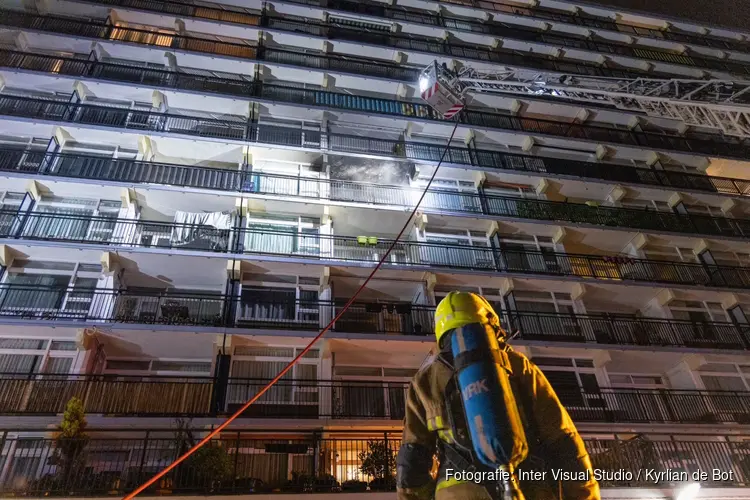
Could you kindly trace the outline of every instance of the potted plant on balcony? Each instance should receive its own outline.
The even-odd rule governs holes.
[[[231,477],[233,462],[225,448],[217,442],[211,442],[200,448],[184,462],[175,468],[173,478],[174,490],[189,492],[201,491],[208,493],[217,491]],[[183,454],[196,443],[189,420],[177,419],[175,423],[174,443],[175,457]]]
[[[370,440],[367,444],[367,449],[358,453],[358,458],[360,462],[359,470],[363,475],[373,477],[369,485],[371,491],[390,491],[395,490],[396,456],[396,452],[389,447],[386,441],[374,440]]]
[[[49,459],[49,464],[55,466],[55,472],[40,479],[30,485],[29,489],[45,496],[52,494],[73,495],[77,486],[81,485],[83,478],[89,475],[85,474],[86,462],[86,449],[89,438],[85,431],[87,424],[83,403],[78,397],[72,397],[66,405],[62,420],[54,439],[55,447],[54,453]]]

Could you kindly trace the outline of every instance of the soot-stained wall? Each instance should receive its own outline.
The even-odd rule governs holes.
[[[329,156],[330,174],[332,179],[353,181],[389,185],[408,185],[408,180],[414,171],[415,167],[413,163],[371,159],[334,156]]]

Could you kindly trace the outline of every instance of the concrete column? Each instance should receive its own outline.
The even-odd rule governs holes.
[[[682,194],[677,192],[674,192],[669,198],[667,202],[670,208],[673,208],[679,204],[684,202],[685,200]]]
[[[91,320],[99,322],[107,322],[114,318],[117,311],[117,303],[119,299],[119,292],[123,287],[121,281],[123,270],[116,254],[112,252],[104,252],[100,258],[102,269],[96,285],[96,289],[89,308],[88,316]]]
[[[140,159],[147,161],[152,161],[156,153],[153,143],[150,137],[146,136],[140,136],[138,140],[138,147]]]
[[[77,354],[71,367],[70,373],[77,374],[84,374],[88,373],[91,366],[92,359],[96,354],[97,347],[99,344],[97,337],[100,334],[96,328],[83,328],[77,330],[75,341]]]
[[[644,316],[655,318],[670,319],[674,319],[668,307],[669,303],[675,299],[676,297],[673,291],[669,289],[662,289],[655,297],[651,299],[643,309]]]
[[[319,308],[319,327],[323,328],[328,325],[335,315],[333,303],[333,295],[332,284],[330,281],[330,268],[326,265],[321,271],[319,282],[319,286],[318,297],[321,302]]]
[[[665,373],[669,382],[671,388],[687,390],[696,389],[703,389],[703,384],[697,371],[707,361],[703,355],[695,354],[685,355],[682,360],[675,365],[667,369]]]
[[[112,238],[114,243],[127,244],[132,244],[137,243],[138,233],[135,222],[126,222],[139,220],[140,210],[137,200],[137,194],[135,190],[130,188],[124,188],[121,192],[121,207],[118,213],[118,219],[122,219],[122,222],[117,222],[114,229]]]
[[[12,248],[7,245],[2,244],[4,245],[0,245],[0,265],[6,270],[11,267],[16,257],[17,253]]]
[[[643,249],[648,245],[649,241],[649,237],[642,233],[638,233],[627,246],[625,250],[628,254],[635,258],[646,258],[645,253]]]
[[[334,253],[333,235],[334,237],[333,221],[330,215],[330,207],[325,205],[323,214],[321,217],[321,224],[319,229],[320,233],[320,255],[323,256],[333,257]]]
[[[735,211],[738,207],[737,203],[734,199],[728,198],[721,204],[721,210],[724,216],[729,217],[733,217]]]
[[[607,196],[607,201],[614,206],[620,206],[620,201],[627,196],[628,190],[624,187],[620,185],[615,185],[610,191]]]
[[[588,290],[587,286],[582,283],[574,283],[571,287],[571,299],[575,301],[582,299]]]
[[[426,272],[423,276],[423,280],[419,283],[412,301],[415,304],[432,306],[436,305],[436,301],[434,293],[434,289],[437,281],[437,277],[434,273]]]

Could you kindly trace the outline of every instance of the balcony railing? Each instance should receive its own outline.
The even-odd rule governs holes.
[[[0,286],[0,318],[27,320],[70,322],[95,325],[103,323],[218,327],[269,330],[320,331],[341,311],[344,302],[330,301],[271,300],[253,295],[196,294],[176,291],[120,290],[41,287],[32,285],[4,284]],[[750,350],[750,331],[727,322],[689,321],[648,318],[637,318],[616,313],[589,315],[512,311],[503,313],[502,323],[505,329],[522,341],[565,342],[586,344],[684,347],[705,349]],[[363,334],[429,336],[434,330],[434,306],[405,303],[377,303],[355,302],[332,327],[333,332]]]
[[[553,161],[535,157],[507,154],[496,151],[451,147],[446,161],[463,165],[476,165],[484,168],[602,179],[612,181],[735,195],[750,196],[750,183],[746,180],[707,176],[673,171],[653,170],[608,164],[606,170],[598,163],[557,159]],[[87,77],[109,81],[145,83],[162,87],[192,90],[240,96],[245,96],[253,92],[252,82],[245,76],[216,72],[209,76],[202,71],[185,68],[178,72],[38,54],[30,54],[14,51],[0,50],[0,66],[28,70]],[[360,137],[326,133],[327,139],[325,146],[317,137],[306,137],[301,146],[312,146],[311,141],[333,150],[378,153],[391,157],[395,156],[418,160],[438,161],[442,154],[442,146],[432,144],[397,141],[377,140],[368,147],[356,147],[370,141]],[[300,130],[261,125],[255,125],[258,131],[255,141],[269,141],[278,144],[281,137],[293,145],[300,145]],[[264,49],[269,58],[276,51],[281,59],[307,59],[310,66],[319,67],[320,61],[314,60],[317,56]],[[387,70],[388,66],[374,66],[359,62],[342,60],[338,65],[351,64]]]
[[[148,182],[235,191],[254,192],[272,195],[326,198],[335,200],[410,207],[416,202],[413,190],[392,186],[377,187],[361,183],[295,178],[284,176],[165,164],[70,155],[47,155],[36,151],[26,152],[16,149],[0,151],[0,171],[19,172],[129,182]],[[744,239],[750,237],[750,224],[749,220],[613,207],[592,207],[587,205],[435,190],[429,193],[424,203],[428,209],[441,212],[466,213],[496,217],[567,222],[600,226],[633,228],[646,231],[700,234]],[[155,129],[178,133],[231,135],[244,136],[247,127],[237,122],[224,122],[228,128],[221,128],[218,120],[206,119],[96,106],[75,106],[73,112],[66,111],[69,106],[42,100],[20,100],[13,98],[0,98],[0,111],[27,116],[48,116],[44,110],[52,108],[61,117],[75,118],[77,122],[94,121],[100,124],[137,128],[139,123]],[[506,162],[512,162],[515,158],[507,157]],[[296,135],[305,135],[297,129]]]
[[[558,31],[551,34],[524,26],[501,23],[480,22],[437,15],[426,12],[410,12],[403,9],[393,8],[376,3],[354,2],[343,0],[329,0],[325,2],[318,1],[311,4],[327,8],[398,20],[490,35],[588,50],[695,67],[701,67],[742,74],[750,73],[750,69],[741,61],[730,61],[708,58],[693,54],[681,55],[667,49],[652,47],[636,49],[623,42],[590,39]],[[160,12],[169,12],[177,15],[211,19],[253,26],[257,26],[262,13],[245,9],[206,4],[196,7],[184,2],[165,0],[154,2],[146,2],[142,0],[86,0],[92,3],[113,5]],[[286,0],[291,3],[311,5],[310,0]]]
[[[36,240],[116,246],[127,248],[151,248],[208,251],[230,254],[290,256],[305,259],[345,262],[378,262],[391,245],[391,240],[362,241],[358,237],[317,234],[299,234],[292,231],[245,228],[219,229],[211,226],[147,220],[34,212],[0,211],[0,217],[7,222],[0,226],[0,239]],[[521,250],[420,241],[400,241],[394,246],[386,264],[410,267],[430,267],[477,271],[574,277],[611,281],[679,284],[726,288],[750,289],[750,268],[630,258]],[[456,194],[446,193],[447,200],[441,200],[442,193],[432,193],[436,207],[441,207]],[[534,200],[512,199],[514,206],[504,205],[519,211],[525,201],[542,204]],[[498,199],[486,197],[481,200],[488,206],[497,206]],[[456,201],[464,201],[459,194]]]
[[[503,324],[506,329],[512,332],[518,331],[520,339],[527,340],[571,342],[593,342],[609,345],[632,345],[732,349],[745,350],[750,348],[750,337],[733,324],[725,322],[695,321],[636,317],[617,314],[602,314],[590,315],[512,311],[504,314]]]
[[[41,415],[62,413],[71,397],[81,398],[85,413],[124,416],[178,416],[201,417],[233,413],[267,384],[269,380],[236,378],[221,381],[216,378],[113,375],[0,374],[0,415]],[[558,396],[575,422],[646,423],[750,423],[750,392],[655,389],[632,389],[600,388],[594,392],[588,392],[576,387],[555,387]],[[243,414],[243,418],[354,419],[403,420],[405,413],[405,400],[408,382],[289,379],[280,381]]]
[[[219,450],[209,455],[213,460],[209,463],[228,463],[225,478],[217,479],[214,467],[203,471],[205,460],[193,459],[179,466],[144,492],[148,495],[183,495],[193,493],[210,495],[282,492],[291,494],[379,491],[395,491],[395,480],[391,468],[401,444],[401,433],[363,430],[327,431],[325,438],[318,432],[306,431],[239,430],[224,433],[206,445]],[[0,432],[0,437],[7,447],[3,457],[8,471],[0,479],[0,491],[7,496],[47,497],[61,496],[68,497],[123,495],[131,491],[171,463],[182,451],[202,438],[206,431],[202,429],[186,429],[181,432],[167,429],[87,430],[91,437],[79,446],[69,441],[71,449],[84,449],[79,470],[73,475],[63,467],[53,438],[12,429]],[[655,487],[654,472],[667,477],[656,484],[658,488],[680,488],[696,472],[708,473],[713,488],[748,486],[750,479],[748,452],[744,444],[745,436],[718,435],[707,437],[641,434],[629,439],[583,437],[594,469],[610,472],[623,471],[632,472],[632,479],[612,475],[599,482],[603,488],[618,487],[623,488],[642,487],[651,490]],[[384,477],[372,477],[359,471],[366,459],[373,470],[388,470]],[[711,476],[714,470],[726,472],[724,478]],[[651,470],[651,475],[637,472]]]
[[[704,155],[743,159],[750,158],[750,146],[741,141],[725,137],[716,136],[709,139],[629,130],[551,121],[532,118],[523,118],[468,109],[459,116],[464,124],[492,129],[510,130],[646,148],[672,150]],[[355,96],[348,94],[270,85],[255,82],[252,97],[299,104],[310,106],[433,120],[443,119],[427,105],[394,100]],[[8,25],[70,34],[78,23],[87,27],[76,34],[111,39],[111,31],[148,33],[148,40],[154,39],[154,33],[127,28],[85,23],[67,18],[34,16],[15,11],[0,11],[2,23]],[[188,49],[195,45],[198,51],[217,53],[215,47],[224,42],[174,36],[170,35],[171,45]],[[263,15],[263,24],[273,28],[284,28],[308,32],[316,27],[308,23],[270,18]],[[390,35],[369,34],[364,32],[335,27],[336,37],[348,38],[343,33],[351,31],[351,39],[361,41],[369,35],[379,39]],[[233,48],[219,51],[218,54],[255,58],[256,48],[242,45],[242,50]],[[459,57],[470,57],[472,52],[477,52],[477,48],[454,47],[451,53]],[[515,63],[528,67],[530,58],[519,55]],[[420,42],[424,46],[436,45],[443,54],[443,47],[452,47],[448,44]],[[141,35],[132,37],[123,35],[127,40],[136,42],[141,39]],[[182,40],[198,40],[189,43]],[[493,55],[505,55],[489,51]]]
[[[611,18],[596,16],[584,12],[572,13],[537,6],[532,9],[521,7],[513,3],[494,0],[490,1],[474,0],[440,0],[441,2],[450,3],[462,6],[469,6],[507,14],[521,15],[534,19],[549,20],[593,28],[598,28],[616,32],[622,32],[662,40],[669,40],[721,49],[727,49],[745,52],[750,48],[746,41],[737,39],[718,36],[712,33],[705,35],[696,33],[666,30],[644,27],[638,24],[631,24],[622,18],[615,23]],[[326,0],[311,0],[317,5]]]

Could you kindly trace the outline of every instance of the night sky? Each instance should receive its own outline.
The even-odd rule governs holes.
[[[706,23],[706,28],[711,25],[720,26],[750,31],[750,0],[588,0],[582,3],[597,4],[621,8],[632,11],[641,11],[662,15],[665,19],[672,18],[683,18],[699,23]]]

